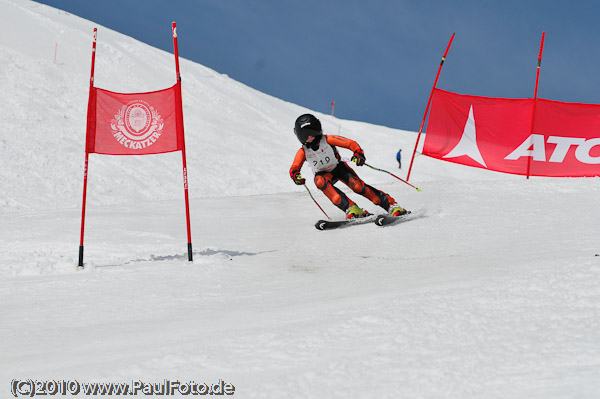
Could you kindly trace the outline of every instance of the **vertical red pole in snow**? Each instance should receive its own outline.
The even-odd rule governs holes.
[[[539,77],[541,65],[542,57],[544,42],[545,35],[545,31],[543,31],[541,41],[539,54],[538,59],[536,77],[536,81],[534,93],[534,99],[532,115],[532,120],[531,124],[530,137],[533,133],[535,118],[535,113],[537,100],[537,96],[539,81]],[[527,174],[527,180],[530,176],[531,162],[531,155],[528,159]]]
[[[416,152],[426,119],[433,94],[437,84],[438,79],[446,57],[452,42],[455,35],[454,32],[450,39],[438,69],[437,73],[429,99],[426,108],[421,125],[419,130],[417,139],[414,150],[412,155],[410,164],[406,180],[407,181],[409,180]]]
[[[190,213],[189,204],[188,185],[187,166],[186,162],[185,141],[183,141],[182,155],[183,167],[184,190],[186,213],[188,248],[188,261],[193,263],[193,257],[191,235]],[[172,21],[172,30],[174,47],[174,51],[176,70],[177,81],[180,86],[181,84],[181,79],[179,65],[177,34],[176,23]],[[179,92],[179,97],[177,100],[179,103],[180,109],[183,109],[182,104],[181,89]],[[182,123],[181,129],[183,129],[183,125]],[[181,137],[184,137],[183,133]]]
[[[332,108],[331,115],[334,116],[334,106],[335,104],[333,100],[331,104]]]
[[[82,204],[82,209],[81,228],[79,252],[79,257],[78,268],[83,268],[84,236],[85,215],[86,207],[87,186],[88,168],[89,153],[88,152],[88,139],[86,134],[85,162],[84,171],[83,195]],[[88,105],[88,116],[87,123],[90,123],[89,115],[93,92],[96,48],[97,36],[97,28],[94,28],[93,39],[90,85]]]

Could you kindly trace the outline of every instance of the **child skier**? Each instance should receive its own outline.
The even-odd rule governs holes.
[[[333,185],[339,180],[343,182],[355,192],[362,195],[394,216],[398,216],[408,212],[396,204],[395,200],[387,194],[363,182],[357,175],[341,158],[337,150],[336,145],[353,151],[352,161],[356,162],[357,166],[362,166],[365,162],[364,152],[355,141],[336,135],[323,135],[321,124],[319,120],[311,114],[304,114],[296,119],[294,131],[302,146],[297,152],[290,170],[290,176],[296,185],[304,185],[306,180],[301,176],[300,171],[305,161],[309,163],[315,175],[314,180],[316,186],[330,199],[333,204],[346,213],[346,219],[368,216],[368,212],[359,207],[340,190]]]

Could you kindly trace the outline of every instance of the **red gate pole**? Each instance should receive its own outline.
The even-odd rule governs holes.
[[[407,181],[409,180],[416,152],[426,119],[434,91],[435,90],[440,73],[446,57],[452,42],[455,35],[455,33],[453,33],[450,39],[438,69],[437,73],[429,99],[426,108],[421,125],[419,130],[417,139],[414,150],[412,155],[410,164],[406,180]]]
[[[86,137],[85,158],[84,175],[83,192],[82,207],[81,230],[80,237],[79,256],[78,269],[83,269],[84,235],[85,216],[86,206],[87,189],[88,167],[89,156],[88,149],[88,142],[87,131],[89,128],[90,118],[89,120],[90,109],[92,101],[94,82],[95,64],[97,33],[97,28],[94,28],[93,35],[93,42],[91,66],[90,85],[88,105],[88,112],[87,119],[88,129],[86,129]]]
[[[544,45],[545,31],[543,31],[541,41],[539,54],[538,59],[536,77],[536,81],[534,95],[534,101],[533,106],[532,119],[530,133],[530,138],[533,133],[535,118],[535,114],[537,99],[538,88],[539,82],[539,77],[542,58],[543,48]],[[528,157],[527,174],[527,180],[530,176],[531,162],[532,156]]]
[[[188,247],[188,261],[193,263],[193,257],[191,235],[190,212],[189,205],[188,184],[187,169],[185,145],[184,135],[182,131],[183,144],[182,149],[183,177],[186,213],[187,231]],[[183,109],[182,105],[181,86],[181,80],[179,64],[176,22],[172,22],[172,29],[174,48],[174,52],[176,68],[177,81],[180,86],[178,102],[181,110]],[[183,123],[181,128],[183,131]]]

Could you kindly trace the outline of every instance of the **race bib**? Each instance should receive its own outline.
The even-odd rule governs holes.
[[[315,174],[319,172],[330,172],[337,166],[338,162],[336,155],[332,146],[327,143],[325,136],[322,136],[319,147],[316,151],[306,147],[304,149],[307,161]]]

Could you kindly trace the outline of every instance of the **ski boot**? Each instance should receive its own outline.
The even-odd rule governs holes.
[[[408,213],[409,212],[405,209],[395,204],[392,205],[391,204],[388,210],[390,216],[394,216],[394,217],[403,215]]]
[[[360,218],[368,216],[369,214],[368,212],[362,209],[355,204],[352,204],[346,211],[346,219]]]

